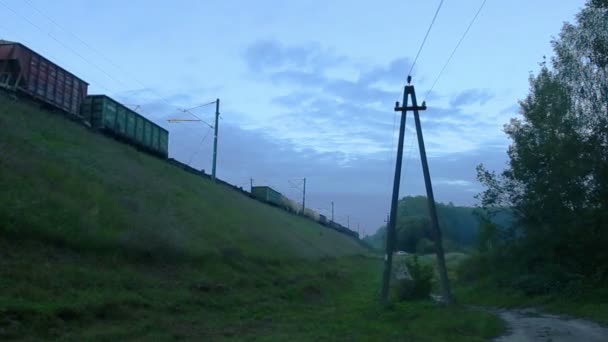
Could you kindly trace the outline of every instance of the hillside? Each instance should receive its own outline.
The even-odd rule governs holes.
[[[47,113],[24,101],[12,102],[0,94],[0,286],[0,340],[62,340],[87,341],[128,340],[333,340],[375,340],[396,339],[438,341],[481,341],[501,333],[502,325],[493,315],[458,306],[443,308],[428,301],[395,304],[389,311],[379,307],[377,302],[382,259],[369,256],[356,240],[309,221],[253,200],[226,186],[215,184],[104,136],[90,132],[86,128],[55,113]]]
[[[4,127],[0,140],[0,186],[3,190],[0,217],[4,231],[21,237],[30,236],[76,247],[88,244],[98,248],[119,248],[160,255],[164,253],[198,257],[220,253],[224,250],[238,249],[239,253],[259,257],[280,255],[287,258],[314,258],[362,253],[362,249],[356,241],[311,222],[250,199],[227,187],[214,184],[208,180],[187,173],[161,160],[99,134],[94,134],[84,127],[57,115],[49,115],[24,104],[10,103],[4,98],[0,104],[0,127]]]

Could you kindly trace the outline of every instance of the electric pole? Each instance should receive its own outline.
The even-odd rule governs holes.
[[[195,119],[191,119],[177,118],[166,120],[170,123],[189,122],[200,122],[206,125],[210,128],[214,129],[214,145],[213,149],[212,172],[212,178],[215,182],[216,174],[217,150],[218,131],[219,119],[219,110],[220,100],[219,98],[212,102],[207,103],[188,109],[177,109],[185,113],[187,113],[195,117]],[[191,110],[205,106],[213,104],[214,102],[216,106],[215,117],[215,125],[213,126],[192,113]]]
[[[213,154],[212,175],[212,179],[215,180],[216,178],[216,173],[217,153],[218,133],[219,117],[220,113],[219,112],[220,100],[219,97],[216,101],[215,121],[214,130],[214,141]]]
[[[306,178],[304,178],[303,181],[303,192],[302,209],[302,215],[304,215],[305,209],[306,190]]]
[[[334,203],[332,200],[331,205],[331,220],[333,223],[334,219]]]
[[[394,247],[395,231],[395,226],[397,210],[401,173],[404,135],[406,120],[406,110],[402,110],[401,115],[397,155],[395,170],[391,205],[390,216],[387,226],[387,234],[385,256],[385,260],[381,293],[381,303],[384,305],[388,304],[388,296],[391,272]],[[404,108],[407,108],[408,94],[408,86],[405,86],[403,96],[403,102]],[[397,111],[398,103],[397,101],[395,110]],[[410,80],[408,76],[408,85]]]
[[[411,86],[411,93],[413,108],[416,130],[424,177],[431,224],[431,229],[435,242],[435,247],[439,274],[443,300],[446,304],[451,304],[453,300],[445,261],[445,257],[442,242],[442,237],[441,230],[439,226],[437,214],[431,180],[425,148],[417,104],[415,91],[413,86]],[[424,101],[422,107],[426,108]]]
[[[349,215],[347,215],[347,228],[350,229]]]
[[[419,116],[419,111],[426,110],[426,104],[423,102],[422,106],[418,107],[414,87],[411,83],[411,77],[408,75],[408,84],[404,87],[403,102],[403,106],[399,107],[399,102],[396,102],[395,111],[401,112],[401,122],[393,191],[390,216],[387,228],[387,234],[385,264],[381,296],[381,300],[383,304],[387,304],[392,264],[392,257],[395,245],[396,223],[398,203],[398,198],[401,173],[404,134],[407,111],[413,111],[425,183],[431,223],[431,232],[434,240],[443,299],[446,304],[452,304],[452,298],[441,238],[441,233],[438,222],[433,192]],[[406,106],[410,96],[412,100],[412,106]]]
[[[252,192],[253,184],[253,178],[250,178],[250,192]]]

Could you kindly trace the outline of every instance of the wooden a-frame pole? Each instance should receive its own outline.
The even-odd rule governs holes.
[[[449,304],[453,301],[446,267],[440,227],[439,227],[430,175],[419,116],[419,111],[426,110],[426,106],[424,102],[420,108],[417,103],[414,86],[410,84],[411,78],[408,77],[408,85],[404,86],[403,101],[403,106],[399,107],[399,102],[396,102],[395,111],[401,112],[401,120],[399,136],[394,181],[391,205],[390,217],[387,226],[387,231],[386,250],[382,285],[381,292],[381,303],[385,306],[388,302],[388,294],[390,286],[393,253],[395,248],[396,225],[403,150],[404,135],[407,111],[413,111],[426,189],[431,225],[431,232],[434,240],[442,294],[442,299],[444,303]],[[410,96],[412,100],[412,106],[408,107],[407,104]]]

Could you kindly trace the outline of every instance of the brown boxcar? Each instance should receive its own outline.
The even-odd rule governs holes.
[[[24,93],[29,95],[47,104],[72,114],[80,116],[80,106],[87,94],[88,84],[84,81],[35,52],[21,43],[0,40],[0,87]]]

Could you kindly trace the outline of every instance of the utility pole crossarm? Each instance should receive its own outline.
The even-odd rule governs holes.
[[[395,112],[414,111],[414,110],[423,111],[427,109],[426,104],[427,103],[423,102],[422,106],[412,106],[400,107],[400,103],[397,101],[395,104],[394,112],[395,110]]]

